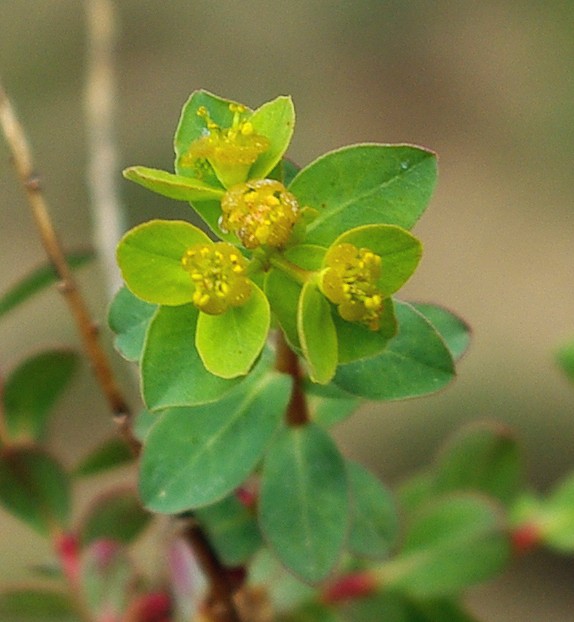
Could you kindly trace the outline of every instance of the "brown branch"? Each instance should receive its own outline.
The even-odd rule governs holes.
[[[286,421],[289,426],[296,426],[305,425],[310,419],[307,402],[303,386],[303,377],[298,356],[289,346],[281,330],[278,330],[276,344],[276,360],[275,367],[280,372],[290,375],[293,381],[292,391],[286,414]]]
[[[205,534],[193,518],[189,518],[183,532],[185,539],[191,547],[202,571],[209,583],[209,593],[207,598],[208,618],[214,622],[242,622],[233,599],[234,587],[228,570],[221,563]]]
[[[59,288],[67,303],[81,337],[85,351],[91,363],[95,376],[113,414],[120,433],[136,453],[140,451],[140,443],[133,435],[131,427],[131,413],[116,381],[108,358],[99,341],[98,329],[79,290],[50,217],[49,210],[43,194],[40,180],[34,169],[30,148],[21,125],[0,80],[0,123],[13,159],[14,166],[25,191],[31,211],[47,256],[60,280]]]

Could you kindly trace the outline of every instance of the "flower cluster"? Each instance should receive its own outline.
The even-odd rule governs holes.
[[[249,298],[251,294],[251,283],[245,275],[247,263],[244,257],[231,245],[223,242],[215,243],[198,244],[186,250],[181,260],[182,266],[190,274],[192,282],[195,288],[192,299],[193,304],[202,311],[209,314],[216,315],[223,313],[230,307],[243,305]]]
[[[222,213],[220,220],[220,226],[223,231],[233,231],[245,247],[249,249],[265,246],[280,248],[286,245],[291,235],[292,231],[300,216],[300,209],[296,198],[280,182],[269,179],[263,179],[236,185],[225,194],[221,203]]]
[[[361,322],[374,332],[380,328],[380,319],[383,309],[383,297],[378,287],[378,282],[381,275],[381,257],[366,248],[358,248],[352,244],[344,243],[333,246],[328,252],[325,258],[325,263],[327,267],[322,276],[322,291],[329,300],[338,306],[338,312],[343,319],[352,322]]]

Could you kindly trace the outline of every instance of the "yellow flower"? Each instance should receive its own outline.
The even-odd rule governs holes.
[[[193,304],[201,311],[213,315],[217,315],[226,311],[229,307],[240,306],[247,302],[252,292],[251,282],[245,275],[247,267],[247,260],[231,245],[225,242],[197,244],[186,250],[181,260],[183,268],[190,273],[191,279],[195,289],[192,300]]]
[[[325,296],[332,302],[337,305],[340,316],[346,321],[363,323],[370,329],[376,332],[380,327],[380,319],[383,309],[383,298],[377,284],[381,274],[381,260],[380,256],[367,249],[357,247],[347,242],[333,247],[328,251],[324,262],[327,267],[322,276],[321,288]]]
[[[277,248],[284,247],[288,241],[292,231],[300,216],[300,209],[296,199],[280,182],[269,179],[261,179],[233,186],[224,196],[221,205],[223,214],[220,220],[220,227],[225,231],[233,231],[238,237],[246,248],[252,249],[263,245]]]
[[[193,166],[199,170],[205,161],[209,162],[220,180],[226,187],[244,180],[247,176],[249,169],[261,153],[265,152],[269,148],[270,142],[266,137],[256,133],[251,122],[245,118],[248,111],[245,107],[239,104],[230,104],[229,108],[233,115],[232,125],[228,128],[222,128],[210,118],[209,113],[205,107],[200,107],[197,112],[198,116],[204,118],[206,123],[206,135],[194,141],[182,159],[182,165],[187,166]]]

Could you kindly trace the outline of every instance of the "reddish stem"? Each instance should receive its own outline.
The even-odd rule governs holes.
[[[275,367],[280,372],[290,375],[293,381],[291,397],[286,412],[286,420],[288,425],[293,427],[303,425],[309,422],[310,419],[307,402],[303,385],[303,376],[298,356],[289,346],[281,330],[278,330],[276,344],[276,362]]]

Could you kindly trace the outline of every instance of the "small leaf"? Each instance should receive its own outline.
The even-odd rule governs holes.
[[[181,175],[177,175],[161,170],[140,166],[135,166],[126,169],[122,172],[125,178],[135,182],[148,189],[164,196],[177,200],[188,201],[201,201],[219,199],[224,195],[224,190],[220,187],[214,187],[200,180]]]
[[[124,235],[117,248],[117,259],[124,279],[129,289],[138,297],[152,304],[173,305],[180,305],[191,302],[194,290],[189,273],[182,268],[181,260],[186,250],[197,244],[210,242],[209,238],[200,229],[184,221],[174,221],[152,220],[134,228]]]
[[[454,364],[451,356],[443,341],[436,331],[426,319],[409,305],[395,300],[395,310],[399,327],[397,335],[389,341],[382,353],[374,357],[339,366],[333,382],[350,394],[376,400],[394,400],[423,395],[437,391],[449,383],[455,376]]]
[[[81,542],[85,546],[99,540],[113,540],[125,544],[130,544],[137,538],[148,525],[152,516],[142,508],[141,502],[134,491],[127,489],[120,489],[102,495],[92,504],[82,522],[80,533]]]
[[[297,320],[298,334],[304,356],[309,366],[309,374],[312,381],[322,384],[328,383],[334,375],[337,365],[337,336],[331,313],[331,306],[313,282],[307,282],[303,287],[299,301],[297,313]]]
[[[79,619],[75,612],[70,599],[66,594],[46,589],[11,589],[0,593],[0,619],[9,622],[78,622]]]
[[[51,264],[43,264],[22,278],[15,284],[0,296],[0,317],[4,315],[17,306],[23,303],[37,293],[45,288],[58,282],[59,278]],[[78,268],[85,265],[95,258],[95,253],[90,250],[85,251],[80,251],[66,255],[66,260],[71,268]]]
[[[74,469],[73,475],[83,477],[92,476],[126,464],[134,462],[134,455],[126,442],[117,436],[108,440],[87,455]]]
[[[320,426],[327,428],[343,420],[353,413],[362,403],[361,399],[350,395],[341,390],[333,384],[327,385],[320,385],[309,383],[306,389],[310,412],[311,419]]]
[[[265,178],[281,160],[290,142],[293,132],[295,121],[295,113],[291,97],[282,96],[264,104],[253,113],[250,120],[256,133],[261,135],[268,139],[270,143],[268,149],[259,156],[250,169],[249,179]]]
[[[471,330],[467,323],[453,313],[442,307],[433,304],[411,303],[411,305],[431,323],[444,340],[452,355],[455,361],[461,358],[468,348],[470,344]]]
[[[366,248],[373,252],[381,257],[381,275],[377,284],[379,289],[386,298],[402,287],[415,270],[420,260],[422,253],[421,243],[411,234],[401,227],[389,225],[365,225],[345,232],[333,242],[333,246],[346,243],[352,244],[358,248]]]
[[[252,284],[252,293],[248,301],[242,306],[229,308],[225,313],[218,315],[199,314],[195,343],[200,356],[207,370],[220,377],[228,379],[247,374],[261,352],[267,339],[270,323],[270,308],[266,296],[256,285]]]
[[[264,283],[264,291],[269,300],[272,312],[284,333],[287,341],[292,348],[299,351],[300,347],[299,337],[297,331],[297,312],[298,304],[301,293],[301,285],[294,281],[283,272],[272,268],[266,275]]]
[[[69,383],[78,366],[79,356],[71,350],[50,350],[38,354],[24,361],[7,379],[4,389],[4,402],[5,418],[8,434],[12,440],[42,440],[45,436],[48,417],[57,400]]]
[[[372,224],[390,224],[409,229],[413,226],[426,208],[436,182],[436,160],[434,154],[421,148],[405,145],[389,145],[365,144],[350,146],[325,154],[298,173],[289,188],[301,204],[318,210],[318,217],[307,226],[306,243],[329,246],[338,236],[352,228]]]
[[[4,448],[0,454],[0,503],[5,509],[25,522],[43,536],[48,536],[56,529],[61,529],[67,527],[70,511],[70,490],[69,479],[59,463],[43,450],[32,447],[19,447],[17,448]]]
[[[374,559],[382,558],[388,555],[397,540],[399,530],[397,511],[392,497],[375,476],[357,463],[348,462],[348,471],[352,502],[351,521],[351,527],[349,533],[349,551],[354,554]]]
[[[204,529],[212,545],[216,550],[224,564],[228,566],[238,566],[246,563],[250,558],[263,544],[257,523],[252,513],[232,494],[217,503],[195,510],[194,515]]]
[[[300,578],[311,583],[316,583],[326,578],[333,570],[341,554],[349,521],[348,485],[344,462],[337,448],[327,433],[313,423],[302,426],[285,429],[276,437],[265,458],[261,480],[259,516],[262,531],[270,547],[284,565]]]
[[[435,469],[434,490],[439,493],[449,492],[457,490],[473,490],[490,495],[507,504],[513,501],[521,489],[522,469],[519,449],[515,439],[509,429],[500,425],[484,423],[470,427],[455,435],[440,454]]]
[[[190,406],[218,400],[240,383],[242,379],[223,379],[206,370],[195,345],[198,311],[192,304],[174,307],[160,306],[152,319],[147,334],[144,351],[141,362],[142,390],[145,403],[150,410],[156,410],[168,407]]]
[[[138,361],[142,352],[147,329],[157,307],[138,298],[125,287],[122,287],[115,296],[110,307],[108,317],[109,326],[116,335],[114,342],[115,347],[124,358],[130,361]]]
[[[426,598],[446,596],[492,577],[502,570],[509,558],[510,548],[502,517],[496,507],[483,498],[462,494],[442,498],[425,506],[407,529],[403,549],[397,557],[380,567],[379,574],[380,580],[391,589],[398,588],[417,598]]]
[[[280,422],[290,395],[290,380],[285,376],[271,371],[261,376],[250,378],[230,396],[208,405],[189,408],[169,409],[157,415],[158,419],[147,435],[142,457],[140,480],[140,492],[147,509],[161,513],[175,513],[213,503],[227,495],[244,481],[258,462]]]

